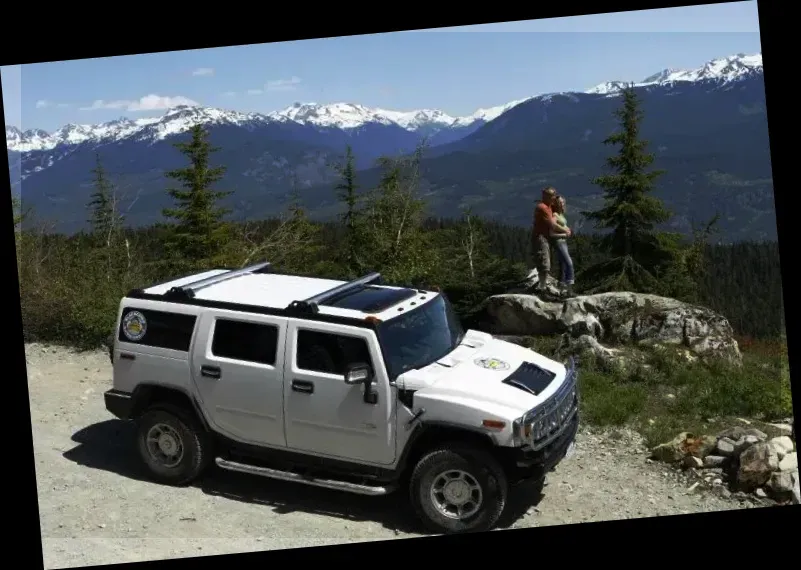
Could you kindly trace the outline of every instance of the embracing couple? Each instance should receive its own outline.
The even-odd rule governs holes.
[[[532,249],[538,276],[538,288],[540,292],[546,292],[547,277],[550,271],[550,254],[551,244],[555,247],[561,268],[560,289],[563,295],[573,296],[574,274],[573,263],[568,250],[567,239],[573,234],[567,225],[565,214],[565,199],[557,194],[556,190],[552,187],[546,187],[542,193],[542,199],[535,208],[532,235]]]

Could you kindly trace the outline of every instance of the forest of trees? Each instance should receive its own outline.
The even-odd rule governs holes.
[[[424,199],[418,194],[419,166],[426,146],[409,156],[385,157],[378,162],[384,174],[376,188],[361,188],[350,149],[337,167],[341,181],[336,190],[344,212],[338,221],[319,222],[308,219],[300,194],[296,189],[282,218],[239,223],[228,221],[227,211],[218,204],[226,194],[224,165],[213,166],[215,150],[200,124],[191,130],[189,141],[175,145],[186,158],[186,167],[168,173],[165,188],[175,205],[163,212],[164,223],[138,230],[126,228],[112,174],[105,172],[100,155],[93,173],[93,193],[86,210],[92,230],[73,236],[53,235],[15,200],[15,220],[22,309],[26,339],[95,346],[108,336],[121,298],[131,288],[162,282],[188,272],[215,267],[238,267],[266,259],[281,270],[344,279],[379,270],[387,282],[439,288],[446,292],[467,323],[485,297],[505,291],[525,278],[531,263],[529,229],[483,220],[468,210],[456,219],[432,219],[426,215]],[[605,191],[606,201],[600,211],[585,213],[596,224],[597,234],[576,234],[569,241],[577,273],[576,291],[629,290],[656,293],[708,306],[726,316],[741,336],[762,339],[780,338],[784,329],[778,243],[711,244],[715,219],[687,238],[654,229],[671,215],[651,193],[662,172],[648,169],[653,161],[637,131],[641,115],[634,91],[628,90],[619,111],[620,130],[604,142],[619,149],[608,160],[610,172],[594,180]]]

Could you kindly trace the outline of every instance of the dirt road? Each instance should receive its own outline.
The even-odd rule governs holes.
[[[196,486],[176,489],[149,483],[135,455],[131,426],[113,418],[104,408],[102,394],[110,385],[110,365],[105,352],[78,353],[50,346],[30,345],[26,347],[38,493],[45,568],[65,567],[286,548],[418,536],[420,531],[402,496],[368,498],[215,470]],[[666,468],[648,463],[635,433],[600,434],[581,431],[575,454],[550,475],[542,495],[533,497],[523,491],[514,494],[501,527],[527,527],[752,507],[752,502],[725,498],[706,491],[688,491],[688,483]]]

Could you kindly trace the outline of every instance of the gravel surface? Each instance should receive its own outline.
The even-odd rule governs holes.
[[[111,369],[106,352],[77,353],[62,348],[33,344],[26,346],[40,518],[45,568],[68,567],[421,536],[403,494],[379,498],[368,498],[213,469],[197,486],[176,489],[149,482],[135,455],[131,425],[115,420],[104,408],[102,393],[110,387]],[[682,474],[648,462],[639,436],[628,431],[592,432],[582,428],[574,455],[550,474],[541,496],[521,488],[514,493],[500,528],[516,528],[754,507],[754,500],[728,497],[691,485]]]

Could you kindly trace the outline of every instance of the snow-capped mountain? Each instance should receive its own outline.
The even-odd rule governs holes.
[[[170,109],[161,117],[132,120],[125,118],[96,125],[81,125],[69,124],[52,133],[36,129],[23,132],[13,126],[6,129],[7,149],[15,152],[45,151],[61,146],[74,146],[86,143],[100,144],[132,138],[138,140],[155,142],[188,130],[192,124],[199,122],[205,125],[229,125],[252,129],[272,123],[289,123],[326,129],[353,130],[369,125],[395,126],[411,132],[425,131],[429,134],[450,129],[465,129],[464,135],[471,133],[470,127],[477,127],[495,119],[510,109],[534,97],[529,97],[494,107],[481,109],[467,116],[456,117],[437,109],[424,109],[405,112],[363,106],[359,104],[342,102],[329,104],[301,103],[268,114],[248,113],[205,107],[180,106]],[[633,85],[644,87],[686,82],[712,81],[717,85],[724,85],[753,74],[762,72],[762,56],[740,54],[712,60],[695,69],[687,70],[664,69]],[[608,95],[618,93],[628,83],[623,81],[609,81],[591,88],[585,93]],[[548,97],[556,94],[545,94],[537,97]]]
[[[14,187],[24,185],[26,201],[43,217],[57,220],[61,231],[75,231],[85,225],[86,207],[96,152],[130,201],[125,217],[131,225],[155,223],[168,202],[164,172],[183,166],[185,160],[173,145],[195,123],[207,126],[213,145],[221,150],[214,159],[228,168],[225,183],[237,196],[229,206],[250,216],[272,215],[280,211],[287,192],[300,183],[309,212],[327,216],[335,204],[330,186],[336,176],[330,165],[340,160],[346,144],[353,149],[362,187],[376,184],[375,158],[413,151],[424,135],[432,147],[426,152],[427,192],[433,214],[448,216],[466,199],[481,206],[486,215],[527,222],[527,200],[544,181],[570,189],[572,197],[589,196],[598,190],[586,181],[603,166],[604,139],[616,126],[617,95],[626,82],[609,82],[585,92],[569,92],[538,95],[459,117],[436,109],[397,111],[349,103],[298,103],[266,115],[197,106],[178,106],[157,117],[136,120],[124,118],[98,125],[66,125],[52,133],[6,128],[9,169]],[[772,202],[761,54],[750,56],[739,55],[713,60],[694,70],[662,70],[638,82],[647,121],[644,132],[670,174],[664,181],[669,205],[685,216],[690,201],[701,214],[726,203],[728,225],[741,234],[751,232],[751,217],[769,212]],[[688,192],[705,196],[700,203],[689,199]]]
[[[425,109],[405,112],[366,107],[360,104],[346,103],[321,104],[311,103],[297,103],[282,110],[266,114],[240,112],[200,106],[180,106],[169,109],[162,117],[133,120],[124,118],[96,125],[82,125],[68,124],[51,134],[37,129],[23,132],[13,126],[6,129],[7,149],[18,152],[45,151],[61,146],[70,146],[88,143],[102,144],[128,139],[155,142],[186,131],[194,124],[199,123],[207,126],[228,125],[251,129],[272,124],[294,124],[325,129],[353,130],[368,125],[396,126],[411,132],[426,130],[430,133],[446,129],[468,128],[474,125],[489,122],[522,100],[495,107],[477,110],[474,114],[462,117],[453,117],[442,111]]]
[[[712,82],[718,86],[722,86],[756,74],[761,74],[763,70],[762,54],[756,54],[752,55],[738,54],[731,56],[712,60],[695,69],[687,70],[665,69],[646,78],[640,82],[634,82],[635,87],[665,86],[671,84],[686,82],[694,83],[703,82]],[[585,92],[589,94],[614,94],[619,92],[630,82],[618,81],[610,81],[597,85]]]

